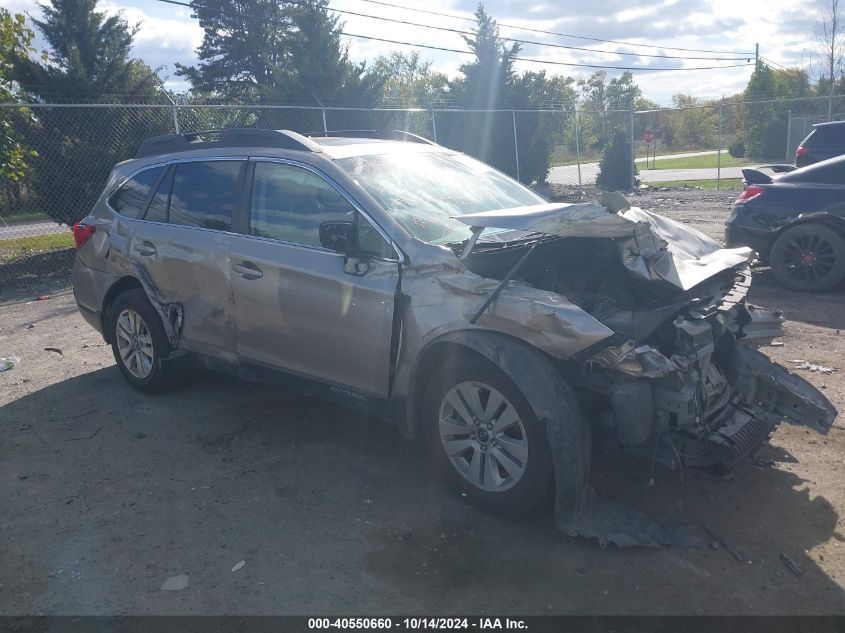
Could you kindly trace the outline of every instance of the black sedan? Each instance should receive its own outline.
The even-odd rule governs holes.
[[[845,156],[840,156],[804,167],[779,176],[770,176],[756,169],[743,169],[745,187],[733,206],[726,224],[726,242],[728,246],[748,245],[758,252],[761,261],[768,262],[777,281],[789,289],[803,291],[824,291],[836,285],[845,277]]]

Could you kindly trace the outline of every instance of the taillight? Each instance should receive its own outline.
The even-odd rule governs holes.
[[[796,150],[796,158],[797,158],[806,154],[809,152],[808,148],[800,144]]]
[[[81,249],[84,244],[89,240],[96,230],[95,226],[80,222],[73,225],[73,232],[75,244],[77,250]]]
[[[765,193],[765,189],[762,187],[751,185],[753,186],[746,186],[743,190],[740,195],[737,199],[734,204],[738,204],[745,203]]]

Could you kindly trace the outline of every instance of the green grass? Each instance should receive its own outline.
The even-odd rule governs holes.
[[[685,180],[667,181],[651,182],[645,183],[651,188],[667,187],[672,188],[690,188],[711,189],[715,190],[717,187],[717,179],[709,180]],[[733,178],[729,179],[725,178],[720,180],[719,185],[720,189],[741,189],[743,185],[742,180]]]
[[[54,234],[20,237],[0,240],[0,261],[9,262],[38,253],[74,247],[74,238],[70,231]]]
[[[24,214],[7,215],[9,216],[0,215],[1,218],[0,225],[6,224],[10,225],[33,222],[48,221],[51,219],[47,214],[41,213],[22,213]]]
[[[654,169],[658,170],[667,169],[678,169],[717,168],[717,156],[715,153],[707,155],[683,157],[670,159],[662,159],[658,156],[656,160],[648,163],[648,169]],[[751,164],[750,160],[743,158],[736,158],[725,152],[721,154],[721,167],[739,167]],[[645,160],[636,162],[639,169],[645,169]]]

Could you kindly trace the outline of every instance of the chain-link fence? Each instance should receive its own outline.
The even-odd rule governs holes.
[[[132,157],[143,140],[155,135],[240,127],[288,129],[303,133],[331,130],[391,129],[409,131],[477,157],[556,198],[574,200],[593,196],[597,187],[629,190],[636,186],[691,186],[721,188],[740,187],[741,169],[747,164],[792,161],[795,149],[815,123],[845,114],[845,98],[774,99],[755,102],[727,101],[637,112],[632,109],[463,110],[438,108],[376,109],[286,106],[74,104],[0,104],[0,282],[23,275],[66,272],[73,257],[70,224],[88,214],[114,164]]]

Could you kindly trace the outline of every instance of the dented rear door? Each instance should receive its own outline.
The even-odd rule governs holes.
[[[144,221],[135,222],[127,247],[136,274],[152,300],[181,305],[183,319],[179,347],[226,360],[235,359],[235,337],[229,260],[233,237],[232,224],[246,161],[229,159],[214,160],[202,159],[174,163],[160,184],[147,210]]]

